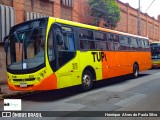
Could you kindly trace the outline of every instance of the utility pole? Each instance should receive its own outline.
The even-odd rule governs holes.
[[[140,0],[139,0],[139,4],[138,13],[138,35],[141,35],[141,24],[140,11]]]

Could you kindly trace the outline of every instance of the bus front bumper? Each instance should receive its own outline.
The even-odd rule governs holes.
[[[155,60],[157,61],[153,61],[152,64],[152,68],[159,68],[160,66],[160,60]]]
[[[16,85],[12,84],[8,79],[8,86],[10,90],[17,91],[27,91],[42,90],[50,90],[57,89],[57,82],[56,78],[54,74],[53,74],[48,77],[42,80],[41,81],[40,83],[32,85],[30,85],[26,87],[21,87],[18,85]]]

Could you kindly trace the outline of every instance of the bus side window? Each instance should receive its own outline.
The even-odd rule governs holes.
[[[117,36],[115,33],[113,42],[114,44],[114,48],[115,50],[119,50],[120,48],[119,39],[118,34]]]
[[[110,50],[114,50],[113,38],[113,34],[108,34],[108,49]]]
[[[131,49],[135,51],[136,49],[137,51],[138,46],[137,39],[132,37],[130,37],[130,41]]]
[[[80,39],[80,49],[87,49],[88,48],[87,45],[87,41],[83,40]]]
[[[95,49],[95,45],[93,37],[93,31],[84,29],[79,29],[79,39],[80,49],[86,50],[89,49]]]
[[[63,50],[64,51],[68,50],[71,51],[75,50],[74,41],[74,37],[72,33],[67,33],[67,32],[63,34],[63,44],[62,45],[58,45],[58,49],[59,51]]]
[[[149,41],[148,40],[144,40],[145,46],[145,51],[149,51],[150,50]]]
[[[95,39],[96,49],[99,50],[108,50],[107,41],[106,34],[102,32],[96,31],[95,34]]]
[[[73,34],[68,34],[68,39],[69,49],[70,51],[74,51],[75,49],[74,43],[74,39]]]
[[[67,50],[68,49],[68,45],[67,47],[66,44],[67,36],[63,34],[63,44],[57,44],[57,47],[58,51]],[[58,33],[59,35],[60,33],[60,31],[56,31],[56,35],[55,33],[56,37]]]
[[[143,47],[144,49],[144,44],[142,39],[138,39],[138,49],[142,51],[144,50]]]
[[[146,40],[142,39],[143,43],[143,51],[146,51],[146,48],[145,41]]]
[[[130,50],[129,40],[128,37],[124,36],[119,36],[120,50]]]

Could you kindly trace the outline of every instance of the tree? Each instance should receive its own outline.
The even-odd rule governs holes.
[[[117,0],[89,0],[89,1],[91,8],[91,16],[94,16],[94,24],[97,25],[99,25],[97,24],[101,21],[99,20],[103,20],[105,22],[104,25],[105,26],[112,29],[115,28],[117,23],[120,19],[120,10],[116,1]]]

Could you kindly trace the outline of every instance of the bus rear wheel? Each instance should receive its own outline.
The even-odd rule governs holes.
[[[82,75],[82,82],[81,86],[83,91],[87,91],[91,89],[93,85],[93,77],[90,71],[89,70],[85,70]]]
[[[139,68],[138,64],[134,64],[133,69],[133,77],[136,78],[139,76]]]

